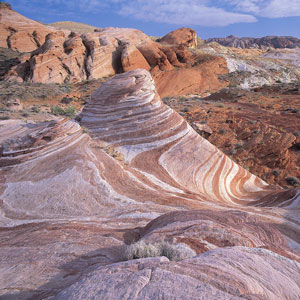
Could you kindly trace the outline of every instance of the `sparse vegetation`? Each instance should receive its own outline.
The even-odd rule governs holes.
[[[238,149],[242,148],[244,144],[243,142],[240,142],[235,144],[235,148]]]
[[[39,99],[45,101],[48,97],[55,98],[70,92],[72,88],[71,85],[67,84],[58,85],[51,83],[52,84],[35,83],[31,83],[25,82],[27,83],[12,82],[0,81],[0,103],[6,103],[13,98],[17,98],[21,100],[26,100]]]
[[[278,177],[280,175],[281,171],[277,169],[276,169],[272,171],[272,174],[276,177]]]
[[[290,176],[286,178],[287,183],[290,185],[295,187],[300,186],[300,180],[297,178],[293,176]]]
[[[236,148],[235,150],[234,148],[230,150],[229,155],[233,155],[237,153]]]
[[[130,245],[126,249],[124,255],[124,260],[129,260],[150,257],[166,256],[169,260],[173,260],[177,261],[192,257],[197,254],[190,248],[183,244],[172,244],[164,241],[151,243],[148,243],[144,241],[140,241]]]
[[[226,106],[222,103],[218,103],[220,104],[215,105],[220,108],[224,108]]]
[[[65,116],[70,118],[74,118],[77,112],[75,107],[71,106],[68,106],[64,108],[58,105],[56,106],[51,106],[51,114],[58,116]]]
[[[298,132],[294,132],[294,134],[296,137],[300,137],[300,131],[296,131]]]
[[[40,111],[40,107],[36,106],[34,106],[33,105],[32,110],[34,113],[39,113]]]

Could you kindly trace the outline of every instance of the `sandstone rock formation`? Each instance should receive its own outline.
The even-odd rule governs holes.
[[[260,38],[254,38],[248,37],[240,38],[232,35],[225,38],[212,38],[207,40],[207,42],[216,42],[224,46],[228,47],[243,48],[241,49],[250,48],[257,48],[261,49],[268,48],[300,48],[300,39],[294,37],[286,36],[268,36]]]
[[[11,120],[1,122],[0,149],[0,169],[1,231],[0,260],[2,276],[0,280],[0,295],[6,299],[92,299],[99,297],[111,299],[180,299],[187,295],[194,299],[296,299],[300,296],[299,233],[299,189],[287,190],[271,186],[242,168],[194,131],[181,116],[162,103],[149,72],[138,69],[114,77],[102,85],[92,96],[80,115],[80,125],[70,120],[60,120],[35,124]],[[122,262],[125,245],[141,239],[147,241],[166,241],[185,244],[197,253],[196,257],[176,262],[161,257]]]
[[[10,5],[5,3],[1,2],[0,11],[0,47],[9,48],[13,50],[17,50],[20,52],[30,52],[38,48],[45,42],[45,38],[47,34],[53,31],[52,29],[38,22],[29,19],[19,14],[15,11],[11,9]]]
[[[0,20],[0,29],[3,33],[3,39],[0,46],[10,48],[24,52],[33,51],[22,55],[18,59],[19,63],[10,64],[3,76],[5,80],[23,82],[23,81],[51,83],[76,82],[89,79],[96,79],[140,68],[150,71],[157,84],[158,91],[163,96],[191,93],[200,93],[207,90],[217,90],[227,85],[225,81],[221,82],[218,77],[221,74],[226,74],[228,70],[224,59],[216,56],[208,60],[203,60],[203,56],[186,48],[195,48],[197,44],[196,32],[189,28],[182,28],[174,31],[167,35],[158,43],[152,41],[149,37],[139,30],[122,28],[113,28],[95,29],[95,32],[80,33],[67,30],[59,30],[30,20],[5,7],[0,10],[4,17]]]
[[[195,31],[190,28],[181,28],[174,31],[173,31],[166,35],[161,39],[160,38],[160,43],[164,44],[173,45],[177,46],[182,45],[189,47],[196,48],[197,46],[197,35]]]
[[[47,35],[45,43],[39,48],[32,52],[30,56],[24,55],[20,59],[21,63],[10,70],[6,76],[7,79],[11,80],[39,82],[47,83],[52,82],[62,83],[68,81],[79,81],[87,79],[99,78],[117,73],[122,72],[121,56],[124,43],[141,43],[145,40],[151,40],[147,36],[138,30],[130,29],[107,28],[96,33],[92,33],[82,34],[59,31],[54,32]],[[125,58],[123,59],[126,67]],[[132,60],[128,60],[133,64]]]

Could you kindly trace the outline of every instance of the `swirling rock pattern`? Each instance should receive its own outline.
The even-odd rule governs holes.
[[[140,69],[116,76],[102,85],[92,96],[80,115],[80,125],[74,121],[58,119],[54,121],[36,124],[10,120],[1,122],[0,149],[0,241],[0,263],[3,276],[0,280],[0,295],[6,299],[96,299],[152,299],[156,298],[181,299],[185,295],[192,299],[294,299],[300,296],[299,285],[299,225],[300,190],[285,190],[269,185],[242,168],[194,131],[180,115],[162,103],[149,72]],[[149,242],[162,240],[185,244],[197,253],[196,257],[172,263],[166,258],[150,258],[127,262],[122,262],[125,243],[131,243],[141,239]]]

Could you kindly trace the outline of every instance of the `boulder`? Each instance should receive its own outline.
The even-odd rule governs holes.
[[[160,43],[164,44],[173,45],[180,46],[178,45],[183,45],[187,47],[196,48],[197,46],[197,35],[195,31],[193,29],[189,28],[183,28],[185,27],[178,29],[173,31],[166,35],[161,39],[160,38]]]

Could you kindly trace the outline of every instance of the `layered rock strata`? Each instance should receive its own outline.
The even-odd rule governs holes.
[[[6,299],[93,299],[97,296],[112,299],[182,299],[182,288],[192,299],[245,299],[296,299],[299,295],[299,211],[300,189],[284,190],[267,184],[239,166],[194,131],[181,116],[162,103],[156,91],[153,80],[147,71],[140,69],[116,76],[101,86],[93,95],[81,114],[80,125],[70,120],[58,120],[36,124],[10,120],[1,122],[0,193],[1,206],[0,261],[3,276],[0,280],[0,295]],[[164,240],[191,248],[198,256],[177,262],[171,262],[165,257],[149,258],[122,263],[125,245],[140,240],[154,242]]]
[[[21,15],[15,11],[11,9],[10,5],[6,5],[6,3],[1,2],[0,11],[0,47],[8,48],[22,52],[30,52],[36,49],[42,45],[45,41],[45,36],[54,30],[40,23],[27,18]]]
[[[0,46],[23,52],[31,52],[23,54],[18,58],[18,62],[8,68],[1,77],[7,81],[54,83],[75,82],[100,78],[140,68],[150,71],[157,85],[158,91],[163,97],[176,94],[199,93],[209,90],[218,90],[227,84],[219,80],[218,75],[228,73],[226,62],[223,58],[210,56],[210,59],[203,59],[203,55],[199,57],[198,52],[192,52],[186,48],[195,48],[197,44],[196,32],[189,28],[182,28],[174,31],[162,38],[161,43],[154,42],[149,37],[139,30],[124,28],[113,28],[95,29],[95,32],[82,33],[65,30],[58,30],[53,27],[44,25],[26,18],[5,6],[0,8],[1,19],[0,24],[1,41]]]

